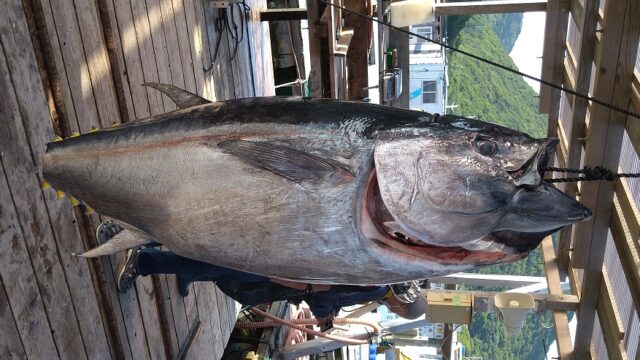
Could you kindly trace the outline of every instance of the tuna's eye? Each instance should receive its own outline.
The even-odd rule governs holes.
[[[496,143],[490,140],[484,139],[477,139],[474,144],[474,146],[477,152],[484,156],[491,156],[495,155],[498,149],[498,147]]]

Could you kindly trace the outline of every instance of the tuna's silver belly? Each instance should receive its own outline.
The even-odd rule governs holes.
[[[239,270],[290,279],[319,279],[323,282],[341,282],[345,272],[353,271],[353,265],[371,270],[371,258],[359,243],[353,219],[353,203],[356,189],[354,184],[328,188],[306,188],[271,172],[257,168],[218,150],[215,146],[185,145],[185,148],[156,149],[152,152],[130,152],[123,157],[113,157],[106,154],[93,159],[96,171],[89,183],[99,183],[97,187],[79,196],[102,213],[124,221],[144,231],[180,255]]]

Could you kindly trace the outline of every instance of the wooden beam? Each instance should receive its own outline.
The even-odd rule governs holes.
[[[619,202],[620,208],[620,213],[625,220],[626,224],[626,230],[625,230],[636,246],[640,246],[640,212],[634,200],[634,193],[633,195],[628,185],[627,180],[623,178],[619,178],[616,182],[616,198]]]
[[[575,72],[577,66],[577,62],[574,50],[570,43],[567,40],[565,43],[566,54],[565,63],[565,67],[568,60],[571,66],[572,74]]]
[[[581,293],[581,289],[582,285],[580,280],[578,276],[578,270],[573,268],[571,265],[572,265],[571,256],[571,252],[569,255],[569,263],[567,275],[569,280],[572,294],[576,294],[579,296]]]
[[[410,56],[409,51],[402,51],[409,48],[409,38],[406,34],[394,29],[389,29],[388,38],[388,49],[397,49],[397,65],[401,71],[401,92],[399,96],[389,101],[389,105],[393,107],[398,107],[406,109],[409,109],[410,100],[409,97],[410,77],[409,73],[410,63]],[[391,64],[387,64],[389,68],[394,66]]]
[[[570,267],[569,263],[571,244],[571,238],[572,226],[567,226],[559,231],[558,251],[556,255],[557,259],[557,266],[562,274],[568,274],[570,271]],[[567,141],[562,122],[558,122],[557,128],[558,132],[557,136],[560,141],[559,145],[556,149],[556,157],[558,161],[557,167],[566,168],[566,160],[568,151],[567,148]],[[559,183],[557,186],[558,189],[564,192],[569,196],[574,197],[578,194],[575,193],[566,193],[565,189],[566,187],[566,183]],[[559,113],[551,113],[549,116],[550,122],[553,117],[557,117]]]
[[[563,87],[569,90],[574,90],[576,82],[575,77],[575,72],[572,68],[570,64],[568,59],[565,59],[563,66],[562,83]],[[566,97],[569,104],[572,104],[573,102],[574,95],[566,93],[563,95]],[[554,104],[555,106],[555,99]],[[559,103],[558,108],[559,110]]]
[[[631,121],[627,121],[626,128],[627,133],[632,144],[636,152],[640,154],[640,122],[636,119],[631,119]],[[634,83],[632,87],[632,104],[631,108],[637,112],[640,107],[640,83],[636,82],[638,81],[637,75],[634,79]]]
[[[603,333],[609,333],[617,341],[624,340],[625,334],[625,328],[620,316],[615,300],[610,279],[604,265],[603,267],[603,279],[597,307],[598,311],[598,317],[601,323]],[[606,348],[610,348],[608,344]]]
[[[560,146],[556,147],[556,151],[555,152],[558,162],[559,167],[565,167],[566,162],[565,157],[566,159],[566,151],[563,147],[562,143],[560,143]],[[558,127],[558,133],[554,136],[562,140],[561,136],[560,127]],[[550,115],[548,116],[551,118],[554,116]],[[557,114],[553,115],[557,118]]]
[[[614,199],[614,211],[612,215],[611,228],[612,235],[618,254],[621,263],[623,268],[626,280],[636,311],[640,313],[640,256],[637,245],[630,233],[628,224],[622,211],[622,208],[617,195]]]
[[[575,76],[577,71],[571,62],[568,47],[567,49],[567,56],[564,61],[563,66],[563,86],[570,90],[575,90],[577,81]],[[569,97],[569,104],[573,103],[574,96],[571,94],[565,94],[565,96]]]
[[[434,11],[436,16],[466,15],[481,14],[507,13],[545,11],[547,10],[547,0],[506,0],[502,1],[475,1],[463,2],[441,3],[437,3],[433,5]]]
[[[563,162],[563,167],[566,167],[566,162],[568,150],[567,147],[567,138],[565,134],[564,130],[562,126],[558,126],[557,130],[558,130],[556,135],[557,137],[560,141],[557,151],[561,154]]]
[[[541,72],[541,76],[543,80],[556,84],[562,81],[562,69],[563,59],[568,23],[568,8],[563,0],[549,0],[547,6],[547,13],[545,25],[545,37],[543,47],[543,59]],[[558,112],[559,108],[560,91],[541,84],[539,96],[539,108],[540,112],[550,114]],[[555,129],[557,125],[557,116],[549,118],[548,129],[548,134],[555,134]]]
[[[275,344],[276,337],[282,328],[280,327],[272,327],[264,330],[261,335],[260,342],[256,351],[256,358],[260,360],[272,358],[272,353],[273,349],[271,344]],[[282,318],[288,314],[289,303],[285,301],[278,301],[274,302],[268,312],[270,314]]]
[[[283,21],[300,20],[307,19],[307,8],[273,8],[271,9],[265,9],[261,10],[260,15],[260,21]]]
[[[571,1],[570,4],[570,13],[575,23],[578,30],[580,30],[581,34],[585,34],[582,32],[584,20],[585,11],[585,7],[583,5],[583,1]]]
[[[437,277],[429,278],[429,283],[454,284],[462,284],[472,286],[486,286],[499,287],[516,288],[530,285],[538,283],[545,280],[541,277],[527,276],[499,275],[468,273],[456,273],[454,274]]]
[[[323,67],[323,77],[330,79],[323,86],[328,86],[329,90],[329,96],[334,99],[338,99],[337,72],[334,56],[336,48],[336,35],[340,30],[341,23],[338,18],[337,13],[337,9],[332,6],[326,6],[320,17],[319,22],[322,25],[319,31],[325,33],[320,35],[324,39],[320,40],[328,46],[328,53],[323,52],[321,56],[327,59],[328,63],[327,71],[326,74]],[[325,96],[327,94],[325,88]]]
[[[545,274],[548,284],[549,294],[562,294],[559,273],[556,261],[556,256],[551,237],[547,237],[542,241],[541,245],[544,264]],[[559,356],[561,360],[568,359],[572,359],[573,351],[571,338],[569,330],[567,313],[563,311],[553,311],[553,317],[557,348]]]
[[[609,182],[583,183],[581,188],[583,204],[593,210],[593,219],[575,225],[575,261],[581,260],[580,265],[584,266],[585,270],[574,349],[576,358],[581,358],[587,355],[591,342],[598,295],[600,289],[602,265],[613,205],[614,184]],[[595,97],[623,108],[628,108],[640,33],[640,24],[637,20],[640,16],[640,2],[624,0],[608,0],[605,5],[602,41],[600,43],[602,56],[596,67],[598,71],[595,81],[594,92]],[[589,127],[589,137],[584,157],[584,165],[593,166],[599,165],[617,170],[622,140],[627,116],[593,103]]]
[[[627,359],[626,351],[623,342],[625,334],[623,325],[618,311],[615,302],[610,281],[607,274],[605,266],[602,268],[603,274],[602,288],[599,295],[597,312],[604,341],[608,355],[610,359],[620,360]]]
[[[2,350],[0,354],[7,359],[26,359],[25,351],[16,324],[1,278],[0,279],[0,333],[2,333],[2,337],[0,337],[0,347]]]
[[[307,5],[308,19],[309,42],[310,64],[310,74],[308,79],[312,98],[318,98],[323,97],[321,54],[321,45],[322,37],[319,21],[320,15],[319,2],[315,1],[309,1]]]
[[[574,295],[542,294],[531,294],[537,304],[537,312],[540,313],[547,311],[562,312],[577,310],[579,303],[578,297]],[[490,305],[492,302],[495,295],[501,292],[469,291],[456,291],[456,293],[472,293],[474,298],[473,308],[474,312],[485,312],[490,310]],[[440,292],[435,290],[428,290],[431,292]]]
[[[443,355],[445,353],[447,357],[451,355],[453,345],[452,340],[453,324],[444,324],[444,334],[443,332],[444,339],[441,347]],[[458,286],[451,284],[445,284],[444,287],[445,291],[450,290],[448,291],[455,290]]]
[[[31,263],[9,187],[6,181],[6,172],[15,170],[5,168],[0,160],[0,221],[4,230],[0,233],[0,278],[4,286],[1,290],[8,300],[1,300],[2,312],[0,319],[4,322],[0,329],[10,326],[8,321],[15,321],[15,325],[18,335],[14,342],[10,338],[10,333],[2,331],[2,353],[13,352],[27,354],[21,358],[58,358],[57,351],[47,317],[47,308],[43,302]],[[10,89],[9,85],[3,81],[7,70],[4,64],[4,51],[0,46],[0,82],[4,89]],[[8,115],[2,110],[9,110],[7,104],[0,98],[0,116]],[[22,351],[18,349],[17,344],[13,345],[16,341],[21,341]],[[4,132],[3,137],[8,135]]]
[[[599,1],[595,0],[586,0],[582,8],[582,14],[580,28],[584,29],[581,37],[575,72],[575,78],[573,79],[573,90],[579,93],[585,94],[589,93],[592,66],[594,55],[595,33],[598,20],[598,7]],[[585,119],[588,105],[588,101],[572,95],[571,104],[572,112],[570,121],[572,125],[569,134],[565,132],[566,140],[566,168],[579,168],[583,149],[581,139],[586,138]],[[561,232],[561,239],[558,254],[567,254],[571,243],[571,227],[567,227],[565,231]],[[565,184],[563,191],[571,196],[577,193],[577,182],[570,182]],[[566,259],[563,258],[561,263],[566,263]],[[565,60],[565,69],[568,63]],[[566,271],[566,267],[562,270]]]
[[[368,57],[371,40],[369,34],[373,35],[372,23],[367,19],[345,12],[344,16],[345,22],[345,27],[353,28],[354,32],[347,58],[348,92],[348,100],[359,101],[369,96],[368,88]],[[346,0],[344,3],[345,7],[356,12],[369,14],[369,10],[367,6],[368,1],[358,0]]]

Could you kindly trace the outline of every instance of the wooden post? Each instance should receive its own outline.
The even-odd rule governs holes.
[[[594,60],[594,55],[596,35],[595,35],[598,19],[598,2],[595,0],[587,0],[585,3],[581,27],[583,30],[581,38],[580,50],[577,59],[577,73],[574,90],[580,93],[588,94],[590,85],[592,64]],[[570,135],[565,133],[568,137],[566,146],[567,152],[565,167],[570,168],[579,168],[581,159],[582,147],[580,139],[586,137],[585,130],[585,120],[588,102],[578,97],[573,97],[571,127]],[[572,226],[566,226],[561,233],[561,238],[558,251],[559,265],[562,271],[566,272],[568,260],[568,254],[571,243]],[[571,196],[575,196],[578,193],[577,182],[568,182],[564,187],[563,191]],[[552,136],[558,136],[558,133],[551,135]]]
[[[542,79],[548,82],[557,83],[562,83],[562,67],[568,23],[568,7],[563,6],[563,0],[549,0],[547,7],[547,13],[545,27],[545,38],[543,48],[543,60],[541,72]],[[539,109],[541,113],[548,113],[550,117],[548,128],[548,134],[555,137],[559,107],[560,91],[541,84],[539,96],[540,102]]]
[[[562,294],[560,283],[559,273],[556,261],[556,256],[551,237],[546,237],[541,244],[544,262],[545,274],[547,278],[549,294]],[[569,331],[567,314],[563,311],[554,311],[553,316],[558,352],[560,360],[573,359],[573,350]]]
[[[349,88],[348,99],[356,101],[368,97],[368,90],[364,88],[368,87],[368,55],[370,43],[370,37],[373,36],[371,21],[365,18],[348,13],[344,13],[345,27],[354,28],[354,33],[350,43],[347,57],[348,79],[348,86]],[[368,1],[358,0],[345,0],[344,6],[348,9],[363,14],[369,14],[368,5]]]
[[[547,0],[499,0],[497,1],[477,1],[461,2],[437,3],[433,5],[434,11],[436,16],[449,15],[464,15],[483,14],[504,13],[546,11],[547,7]]]
[[[593,217],[590,221],[576,224],[575,233],[576,244],[574,260],[583,259],[584,275],[575,344],[575,354],[577,359],[585,358],[589,352],[595,319],[596,309],[602,277],[602,266],[613,206],[614,183],[602,181],[582,184],[582,203],[593,210]],[[623,108],[628,108],[640,35],[640,24],[637,20],[640,16],[640,1],[610,0],[605,3],[603,32],[600,44],[601,57],[596,65],[597,73],[595,81],[594,92],[595,97]],[[627,115],[593,104],[589,126],[589,138],[585,148],[585,164],[590,166],[601,165],[607,168],[617,169]]]
[[[319,2],[315,1],[309,1],[307,4],[307,11],[309,38],[310,66],[310,74],[308,79],[312,97],[317,98],[321,98],[323,94],[322,82],[321,53],[321,42],[319,24],[320,13],[319,6]]]
[[[401,70],[402,76],[402,85],[401,87],[402,91],[398,98],[391,100],[389,105],[396,107],[408,109],[409,107],[409,68],[410,64],[409,57],[409,35],[394,29],[389,29],[388,44],[388,49],[398,49],[397,54],[397,58],[398,66]],[[382,51],[387,51],[383,47]],[[404,30],[408,30],[408,28],[404,28]],[[381,92],[381,98],[383,95]]]
[[[443,354],[445,358],[449,358],[451,353],[452,347],[452,334],[454,329],[452,328],[453,324],[445,324],[444,329],[444,339],[441,348]],[[455,290],[457,286],[453,284],[445,284],[444,289],[447,290]]]

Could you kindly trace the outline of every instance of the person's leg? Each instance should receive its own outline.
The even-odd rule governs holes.
[[[202,281],[216,281],[220,279],[242,283],[264,281],[268,281],[268,278],[261,276],[234,270],[180,256],[169,251],[162,251],[151,248],[145,248],[139,251],[137,262],[138,273],[144,276],[152,274],[174,274],[182,278],[185,282]]]

